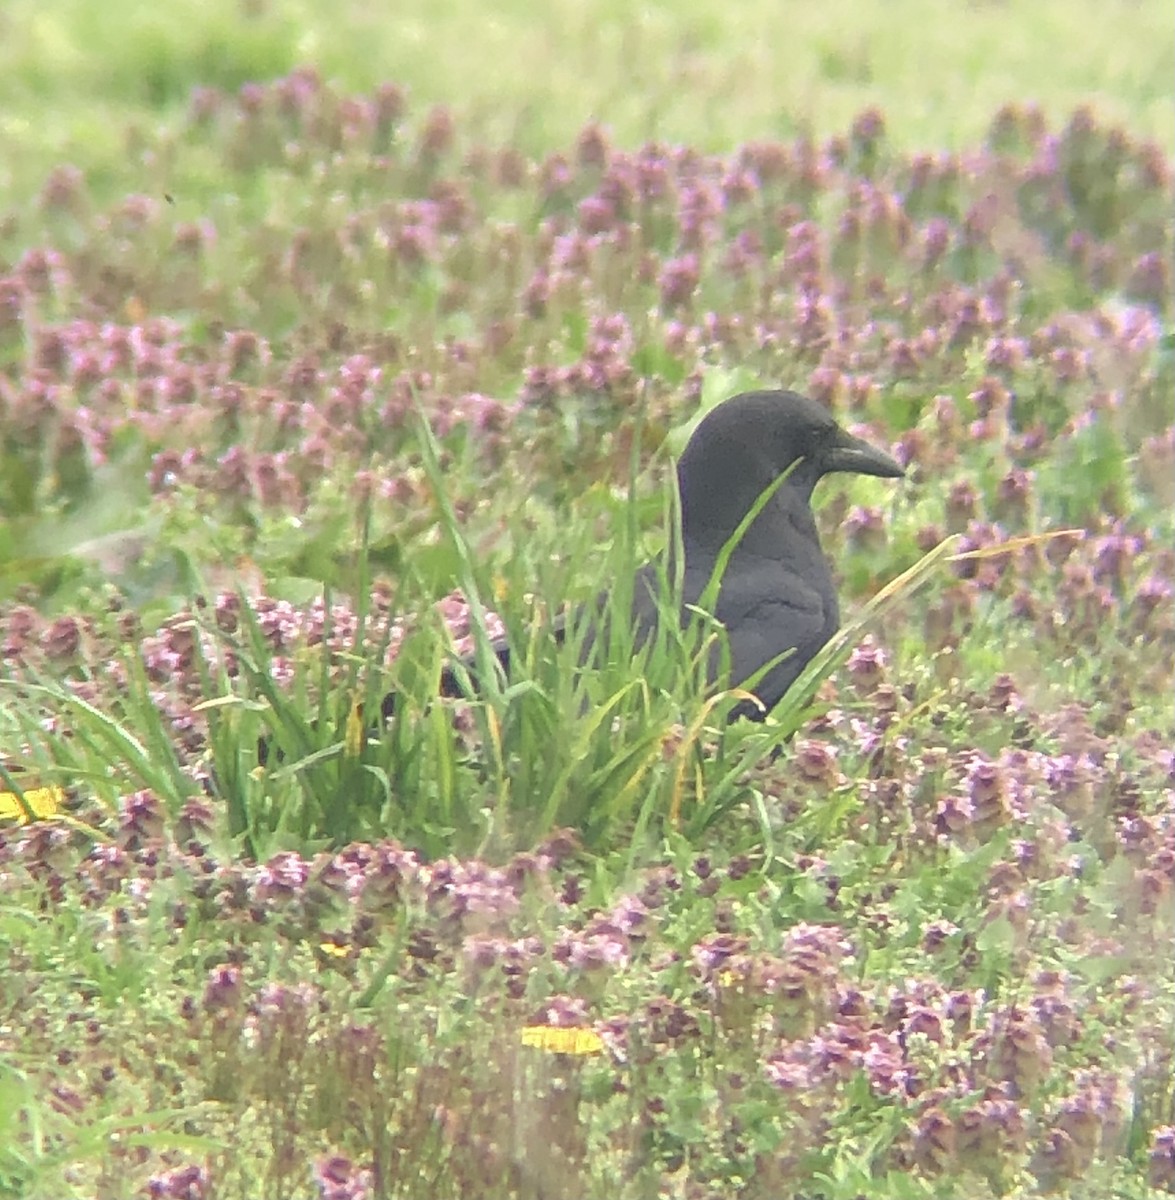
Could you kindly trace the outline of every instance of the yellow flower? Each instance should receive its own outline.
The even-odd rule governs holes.
[[[602,1038],[592,1030],[580,1027],[569,1028],[538,1025],[524,1027],[521,1032],[521,1041],[523,1045],[537,1048],[550,1053],[559,1053],[583,1056],[598,1054],[605,1048]]]
[[[15,792],[0,792],[0,820],[12,820],[22,824],[28,821],[28,811],[36,818],[45,818],[57,815],[65,798],[64,792],[59,786],[31,787],[23,789],[19,797]]]

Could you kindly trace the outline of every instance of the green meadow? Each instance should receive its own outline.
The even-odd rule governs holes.
[[[688,1198],[1143,1197],[1175,1193],[1175,336],[1172,326],[1171,12],[1157,3],[725,5],[321,4],[258,0],[153,6],[9,0],[0,23],[0,1197],[27,1200],[283,1200]],[[904,481],[833,475],[816,490],[816,521],[840,591],[843,630],[772,711],[738,721],[748,695],[707,677],[724,632],[704,619],[641,644],[615,619],[606,656],[581,668],[583,626],[558,620],[603,593],[613,618],[630,611],[633,571],[676,539],[674,464],[702,412],[758,386],[801,390],[907,467]],[[441,671],[454,662],[476,699],[439,698]],[[512,649],[509,674],[493,669],[498,638]]]

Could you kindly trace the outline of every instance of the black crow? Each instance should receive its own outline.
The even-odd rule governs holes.
[[[905,473],[892,457],[840,428],[824,405],[788,390],[743,392],[717,406],[696,426],[678,464],[684,605],[698,605],[725,546],[762,494],[784,473],[793,468],[732,549],[719,586],[712,614],[725,629],[729,645],[729,683],[739,687],[785,651],[792,651],[752,687],[763,708],[746,702],[735,713],[759,718],[774,706],[839,626],[839,608],[832,576],[820,544],[810,504],[813,488],[826,473],[845,472],[895,478]],[[658,588],[674,574],[652,562],[638,572],[633,589],[633,624],[637,645],[656,627]],[[452,666],[446,668],[441,678],[441,695],[458,696],[465,694]],[[502,640],[492,647],[503,667],[509,667],[509,646]],[[395,705],[391,695],[384,702],[385,717]]]

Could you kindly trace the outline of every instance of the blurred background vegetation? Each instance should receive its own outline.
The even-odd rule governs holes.
[[[471,1],[402,0],[393,5],[364,0],[176,0],[165,5],[81,0],[8,0],[0,11],[0,184],[15,199],[53,166],[67,160],[84,169],[99,199],[104,178],[110,190],[156,190],[160,169],[126,152],[159,124],[175,121],[196,86],[231,90],[312,64],[343,91],[364,92],[389,79],[405,85],[418,112],[437,102],[448,105],[471,137],[514,144],[535,155],[570,142],[590,117],[606,123],[620,146],[658,139],[718,152],[744,141],[843,131],[864,108],[881,107],[898,148],[957,149],[977,142],[997,108],[1009,101],[1037,102],[1055,123],[1084,103],[1141,137],[1175,141],[1175,110],[1171,103],[1171,17],[1169,5],[1155,0],[1044,0],[953,4],[938,0],[831,0],[818,6],[762,0],[649,3],[508,0],[488,7]],[[168,169],[184,177],[181,161]]]

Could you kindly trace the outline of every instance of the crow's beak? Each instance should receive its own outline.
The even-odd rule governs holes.
[[[890,478],[904,477],[905,471],[891,456],[864,441],[844,432],[840,432],[837,443],[823,456],[823,468],[825,472],[848,472]]]

